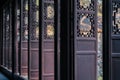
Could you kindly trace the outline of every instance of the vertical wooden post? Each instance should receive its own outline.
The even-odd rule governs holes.
[[[71,77],[73,76],[70,76],[71,72],[71,69],[70,64],[71,62],[70,61],[71,57],[70,59],[71,54],[73,54],[71,50],[73,49],[71,49],[73,45],[71,45],[71,34],[72,34],[70,30],[72,28],[70,27],[74,27],[70,24],[72,23],[71,18],[71,1],[69,0],[61,0],[60,5],[61,12],[60,13],[60,79],[63,80],[71,80],[72,78]]]
[[[110,22],[111,24],[110,19],[111,21],[110,17],[111,15],[110,8],[111,0],[107,1],[108,0],[103,0],[103,9],[102,7],[103,11],[103,75],[104,73],[103,78],[105,80],[112,80],[111,77],[111,40],[110,42],[111,38],[111,26]]]
[[[12,72],[13,76],[14,74],[16,70],[15,71],[16,67],[16,24],[17,18],[16,20],[17,16],[16,11],[17,9],[16,4],[16,0],[13,0],[12,3]],[[13,78],[14,80],[14,75]]]

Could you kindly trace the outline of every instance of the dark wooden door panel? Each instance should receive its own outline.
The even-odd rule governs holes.
[[[120,75],[120,46],[119,48],[120,42],[120,27],[119,29],[120,25],[120,22],[119,24],[120,18],[120,0],[112,0],[111,6],[112,10],[111,15],[112,13],[111,17],[112,19],[111,24],[112,22],[111,26],[112,24],[111,32],[112,30],[111,34],[112,36],[111,37],[111,41],[112,47],[111,45],[112,49],[111,51],[112,53],[111,52],[112,59],[111,57],[112,61],[112,66],[111,64],[112,68],[112,80],[119,80],[120,78],[119,73]]]
[[[96,69],[95,71],[96,67],[96,63],[95,65],[96,61],[96,56],[94,55],[76,55],[78,56],[74,58],[76,58],[76,64],[75,62],[76,68],[75,66],[76,71],[75,69],[76,74],[75,79],[77,80],[81,80],[79,79],[84,80],[96,80],[96,75],[95,77],[96,73]]]
[[[97,1],[93,0],[87,2],[90,2],[87,4],[86,2],[86,7],[83,3],[82,0],[75,0],[75,10],[74,17],[75,15],[74,25],[75,23],[74,28],[74,33],[75,49],[74,55],[75,61],[74,60],[75,66],[75,80],[96,80],[97,78],[97,70],[96,72],[97,68],[97,63],[96,65],[97,61],[97,9],[96,7]]]
[[[120,67],[120,57],[118,58],[111,58],[113,59],[112,62],[112,80],[119,80],[120,78],[120,74],[119,76],[120,72],[120,69],[119,71]]]
[[[43,80],[54,80],[54,46],[52,46],[54,41],[44,41],[45,46],[44,47],[42,55],[42,74],[43,72],[42,77],[43,75]],[[51,46],[51,44],[52,44],[52,45]]]
[[[113,39],[112,42],[112,50],[113,54],[116,53],[120,53],[120,47],[117,46],[120,45],[120,40],[118,39]]]
[[[96,40],[92,39],[94,40],[90,39],[92,40],[87,40],[83,39],[85,40],[81,39],[77,39],[76,42],[76,51],[82,51],[80,52],[85,51],[89,51],[87,52],[91,51],[89,52],[96,51]],[[84,46],[83,47],[83,45],[84,45]]]
[[[96,69],[97,65],[96,64],[96,59],[97,61],[96,56],[97,58],[96,54],[97,56],[96,52],[97,54],[96,49],[96,42],[95,41],[91,41],[87,40],[88,42],[89,43],[93,44],[93,47],[92,45],[88,46],[85,46],[90,44],[86,44],[85,44],[81,46],[80,44],[79,45],[78,47],[78,43],[77,45],[76,43],[77,47],[75,48],[77,49],[75,53],[75,80],[81,80],[79,79],[86,80],[96,80],[96,71],[97,73]],[[83,48],[81,49],[82,48],[77,48],[80,46],[81,47]],[[85,41],[80,41],[83,42]],[[85,42],[87,43],[86,40]]]

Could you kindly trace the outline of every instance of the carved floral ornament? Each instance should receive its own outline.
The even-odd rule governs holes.
[[[50,19],[54,17],[54,10],[53,6],[48,6],[47,9],[47,18],[51,18]]]
[[[47,36],[54,36],[54,29],[53,25],[49,24],[48,26],[47,24]]]
[[[91,2],[91,0],[79,0],[80,2],[80,6],[84,7],[85,8],[89,7]]]
[[[82,35],[87,35],[88,33],[89,31],[90,33],[91,27],[91,23],[89,18],[86,17],[88,16],[85,16],[81,17],[81,18],[79,22],[80,29],[80,33],[84,34]]]

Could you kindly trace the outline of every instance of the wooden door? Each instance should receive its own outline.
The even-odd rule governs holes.
[[[29,21],[28,19],[29,23],[28,34],[29,35],[28,38],[28,45],[29,47],[28,52],[29,50],[28,54],[29,60],[28,58],[29,68],[29,79],[32,80],[39,80],[39,66],[41,66],[41,64],[39,64],[39,59],[40,57],[38,56],[42,54],[39,54],[39,38],[40,40],[39,35],[39,0],[29,0],[29,19],[28,17]]]
[[[21,62],[20,60],[20,69],[21,67],[20,72],[22,77],[23,75],[25,78],[28,77],[28,0],[21,0],[21,6],[20,11],[21,9],[20,13],[21,17],[20,15],[21,19],[19,20],[21,20],[20,25],[21,25],[20,32],[20,50],[19,54]]]
[[[42,18],[42,80],[54,80],[54,0],[42,0],[42,13],[43,11]]]
[[[74,68],[75,73],[74,76],[75,76],[75,80],[96,80],[97,78],[97,70],[96,72],[97,68],[97,63],[96,65],[97,59],[97,1],[95,0],[75,0],[74,5],[75,5],[74,10],[75,10],[74,13],[74,25],[75,23],[74,28],[74,34],[75,32],[74,39],[75,44],[74,47],[74,52],[75,50],[74,55],[75,60],[74,62],[74,66],[75,70]]]
[[[111,32],[112,30],[111,35],[111,44],[112,42],[111,46],[112,50],[111,49],[112,53],[112,80],[119,80],[120,78],[119,73],[120,75],[120,0],[112,0],[111,6],[112,12],[111,16],[109,17],[112,17],[111,24],[112,22],[111,26],[112,24]]]

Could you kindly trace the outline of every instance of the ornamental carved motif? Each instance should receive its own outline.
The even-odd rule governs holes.
[[[47,25],[47,31],[46,29],[47,33],[47,36],[54,36],[54,29],[53,25]]]
[[[113,24],[113,28],[112,31],[113,29],[113,34],[120,34],[120,3],[116,2],[113,2],[113,18],[112,16]]]
[[[95,23],[94,25],[95,21],[94,23],[94,15],[92,14],[82,14],[78,13],[78,15],[77,20],[78,18],[77,22],[78,26],[77,24],[77,36],[80,37],[94,37],[95,36],[94,33],[95,32],[94,29],[95,25],[94,27]]]
[[[80,2],[80,6],[83,6],[85,8],[89,7],[91,2],[91,0],[79,0]]]
[[[54,8],[52,6],[48,6],[47,9],[47,18],[51,18],[50,19],[54,17]]]
[[[77,9],[82,10],[86,10],[90,11],[90,10],[94,11],[95,10],[95,6],[94,8],[95,5],[94,6],[95,1],[96,0],[77,0]]]

